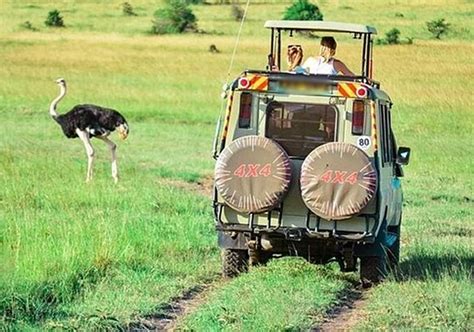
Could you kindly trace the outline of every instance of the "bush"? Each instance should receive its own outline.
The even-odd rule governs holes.
[[[20,28],[21,27],[28,30],[34,31],[38,31],[38,29],[32,25],[33,24],[29,21],[25,21],[24,23],[20,24]]]
[[[137,14],[135,13],[131,4],[127,2],[123,2],[125,3],[122,3],[122,11],[125,16],[137,16]]]
[[[56,9],[51,11],[50,11],[46,20],[45,23],[46,26],[55,27],[64,27],[64,23],[63,18],[60,14],[60,12]]]
[[[402,44],[406,44],[408,45],[413,44],[413,38],[411,37],[407,37],[405,41],[400,40],[400,32],[397,28],[393,28],[385,34],[385,38],[376,39],[376,44],[379,45],[389,45],[387,44],[393,45]]]
[[[399,35],[400,37],[400,32],[397,28],[393,28],[385,34],[386,38],[384,39],[386,40],[388,44],[400,44]]]
[[[448,32],[450,24],[446,22],[444,18],[440,19],[427,22],[426,22],[429,33],[430,31],[436,39],[441,39],[441,35],[445,34]]]
[[[307,0],[296,0],[291,6],[287,8],[283,18],[285,20],[323,20],[323,16],[318,7]]]
[[[168,0],[165,7],[157,10],[154,14],[155,19],[153,22],[152,33],[156,34],[179,33],[187,31],[197,31],[196,22],[196,18],[186,2],[182,0]]]
[[[235,21],[241,21],[244,15],[244,11],[242,7],[237,4],[233,4],[231,8],[231,14]]]

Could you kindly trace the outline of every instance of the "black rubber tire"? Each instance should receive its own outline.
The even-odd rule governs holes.
[[[223,277],[228,278],[232,278],[237,276],[241,273],[248,271],[249,258],[247,250],[231,249],[221,249],[222,265],[222,271]]]
[[[250,257],[250,265],[257,266],[263,266],[267,264],[270,260],[272,257],[272,253],[266,252],[261,250],[254,254],[254,257]]]
[[[360,257],[360,277],[363,287],[370,287],[375,284],[379,283],[385,279],[387,275],[387,258],[384,254],[384,256],[376,256]]]

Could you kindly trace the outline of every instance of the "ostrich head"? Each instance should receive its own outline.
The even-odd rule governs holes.
[[[129,127],[127,123],[124,118],[120,119],[119,119],[117,123],[117,129],[119,137],[123,140],[124,140],[128,137],[129,131]]]
[[[56,81],[56,83],[60,86],[64,87],[66,86],[66,82],[64,78],[58,78]]]

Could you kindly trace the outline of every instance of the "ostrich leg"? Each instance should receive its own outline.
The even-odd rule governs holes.
[[[118,175],[118,167],[116,157],[116,144],[113,142],[108,138],[104,136],[102,137],[96,137],[104,141],[108,146],[111,152],[112,162],[112,176],[114,180],[115,183],[117,183],[119,178]]]
[[[88,133],[79,129],[76,129],[76,132],[80,139],[83,141],[87,155],[88,159],[88,165],[86,178],[86,182],[89,182],[92,178],[93,169],[94,157],[94,150],[90,142],[90,138]]]

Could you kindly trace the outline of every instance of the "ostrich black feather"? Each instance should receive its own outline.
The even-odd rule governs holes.
[[[127,122],[121,114],[115,110],[94,105],[88,104],[76,105],[70,112],[53,117],[58,124],[60,125],[65,136],[69,138],[74,138],[78,137],[76,130],[77,129],[88,132],[92,137],[105,135],[113,131],[120,125],[127,125],[128,128]]]

